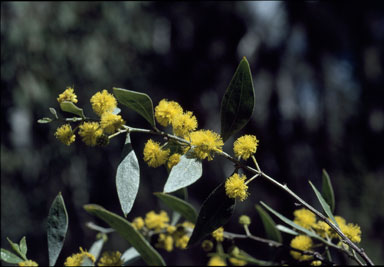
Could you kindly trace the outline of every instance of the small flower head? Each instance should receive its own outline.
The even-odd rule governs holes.
[[[90,259],[94,264],[95,260],[95,257],[91,254],[85,250],[85,252],[80,246],[80,253],[73,254],[72,256],[68,257],[67,258],[64,264],[64,266],[81,266],[85,258],[86,258]]]
[[[155,108],[155,117],[158,123],[163,126],[166,127],[171,124],[175,116],[183,113],[183,109],[182,108],[177,102],[173,101],[167,101],[166,99],[162,99],[159,103]]]
[[[67,88],[63,93],[59,94],[59,98],[58,96],[57,100],[60,104],[61,103],[64,101],[69,101],[74,103],[78,103],[77,96],[74,92],[74,89],[70,87],[67,87]]]
[[[101,127],[106,134],[112,134],[114,133],[122,127],[125,123],[125,122],[120,115],[113,114],[112,112],[106,112],[101,115],[101,119],[100,123]]]
[[[166,251],[170,252],[174,249],[173,248],[174,241],[171,235],[168,235],[161,233],[158,238],[158,244],[157,242],[156,247],[165,249]]]
[[[350,223],[347,224],[341,220],[338,221],[336,220],[337,221],[341,231],[353,242],[356,243],[360,243],[361,241],[361,231],[360,226]],[[337,236],[340,238],[338,235]]]
[[[316,261],[312,261],[310,265],[313,266],[321,266],[322,264],[322,262],[318,260]]]
[[[329,237],[331,233],[331,229],[329,225],[323,221],[318,221],[316,224],[312,225],[312,227],[316,232],[318,234],[322,237],[325,238]]]
[[[117,102],[115,98],[112,94],[108,93],[105,89],[101,92],[98,92],[91,97],[90,102],[91,102],[93,111],[99,116],[100,116],[105,112],[111,112],[116,108],[117,104]]]
[[[245,215],[241,215],[239,218],[239,223],[242,225],[247,225],[247,226],[251,224],[251,220],[249,216]]]
[[[18,266],[39,266],[37,262],[30,260],[26,260],[28,261],[23,261],[18,263]]]
[[[217,152],[221,152],[222,151],[222,147],[224,144],[222,138],[216,133],[209,130],[199,130],[189,134],[189,138],[191,143],[194,147],[194,153],[198,159],[203,159],[207,158],[208,160],[212,160],[215,153]]]
[[[236,173],[235,173],[230,177],[226,179],[225,186],[226,195],[230,198],[236,198],[240,200],[241,201],[243,201],[248,197],[249,193],[247,192],[248,188],[249,187],[245,184],[246,176],[244,175],[240,175]]]
[[[234,143],[233,149],[236,157],[240,157],[245,160],[246,160],[252,155],[256,153],[257,148],[259,140],[253,135],[244,135],[236,140]]]
[[[176,114],[173,119],[172,122],[173,131],[175,135],[182,137],[186,136],[186,135],[192,131],[196,130],[196,129],[198,125],[196,117],[194,116],[192,112],[188,111],[184,113],[182,113]]]
[[[54,135],[55,135],[57,139],[58,139],[63,143],[68,146],[75,141],[76,136],[74,134],[70,125],[71,124],[64,124],[57,129]]]
[[[306,251],[311,249],[313,244],[311,238],[305,235],[299,235],[292,239],[290,245],[293,248],[299,249],[303,251]],[[311,255],[305,255],[297,251],[292,251],[290,252],[293,258],[300,261],[304,261],[312,259],[314,257]]]
[[[234,266],[245,266],[247,263],[247,261],[238,259],[234,257],[230,257],[229,259],[230,263]]]
[[[137,230],[141,230],[143,228],[145,223],[144,222],[143,218],[141,217],[136,217],[133,221],[132,223],[133,227]]]
[[[309,210],[305,208],[300,208],[302,209],[295,210],[294,213],[294,222],[299,225],[307,229],[310,229],[316,222],[316,215]]]
[[[211,251],[213,249],[214,245],[212,241],[210,240],[205,240],[201,243],[203,244],[201,245],[204,251],[207,252]]]
[[[168,160],[167,165],[168,168],[170,169],[178,163],[179,163],[181,155],[177,153],[176,153],[172,155],[171,155]]]
[[[175,247],[179,248],[180,249],[185,249],[187,246],[190,238],[191,237],[186,234],[178,235],[179,234],[175,235],[174,234],[175,243]]]
[[[158,214],[157,214],[153,211],[151,211],[147,213],[145,219],[145,224],[148,229],[154,229],[155,231],[159,231],[164,228],[168,226],[169,219],[168,214],[164,211],[162,211]]]
[[[224,229],[223,227],[219,227],[219,228],[212,232],[212,236],[214,237],[216,241],[221,242],[224,240]]]
[[[211,257],[207,265],[208,266],[227,266],[225,259],[224,259],[219,256],[215,256]]]
[[[151,139],[149,139],[145,145],[143,153],[144,155],[144,159],[150,167],[158,167],[164,164],[168,159],[170,153],[170,149],[164,150],[162,149],[159,144]]]
[[[84,122],[83,124],[79,126],[79,134],[82,138],[82,140],[86,145],[91,146],[95,146],[97,143],[98,138],[103,134],[103,131],[98,122]]]
[[[115,252],[104,252],[102,255],[102,256],[99,261],[98,266],[122,266],[123,262],[123,261],[121,258],[122,254],[118,251],[113,251]]]

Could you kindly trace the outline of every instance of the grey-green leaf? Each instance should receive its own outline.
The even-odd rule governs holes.
[[[283,225],[278,224],[277,226],[276,224],[276,228],[280,231],[288,234],[294,235],[298,235],[299,234],[295,231]]]
[[[335,198],[333,189],[331,181],[329,176],[325,169],[323,169],[322,172],[322,195],[326,201],[329,205],[332,212],[333,214],[335,210]]]
[[[78,107],[73,103],[69,101],[64,101],[60,103],[60,107],[62,111],[68,112],[79,116],[82,118],[85,118],[85,116],[83,111],[84,110]]]
[[[164,192],[167,193],[173,192],[180,189],[188,186],[196,182],[202,175],[202,164],[200,160],[192,158],[187,155],[182,155],[178,164],[173,167],[169,175],[164,187]]]
[[[103,238],[100,238],[94,242],[88,252],[94,256],[96,261],[99,257],[102,249],[105,242]]]
[[[13,242],[7,237],[7,240],[16,254],[22,258],[23,260],[27,260],[26,256],[22,253],[18,244]]]
[[[197,213],[193,207],[187,202],[177,197],[168,194],[157,192],[159,193],[154,193],[157,197],[169,207],[173,210],[181,214],[184,218],[193,223],[195,223],[197,218]]]
[[[249,121],[252,115],[254,107],[254,90],[251,72],[248,61],[244,57],[239,64],[233,77],[223,97],[221,105],[221,135],[224,142],[231,136],[242,129]]]
[[[1,248],[1,260],[8,263],[13,264],[18,264],[20,262],[24,261],[24,260],[20,258],[20,257],[5,249]]]
[[[262,220],[266,234],[267,238],[271,240],[278,241],[276,242],[282,243],[282,238],[281,233],[277,230],[276,225],[272,218],[269,215],[261,206],[257,204],[255,207],[259,214]]]
[[[25,236],[20,240],[19,245],[20,251],[25,258],[26,258],[27,250],[26,238]]]
[[[50,107],[49,109],[52,115],[53,114],[56,120],[57,118],[58,120],[58,116],[56,110],[54,108]]]
[[[48,123],[52,122],[52,119],[48,117],[44,117],[44,118],[38,120],[37,122],[40,123]]]
[[[279,265],[279,264],[272,262],[270,262],[262,260],[257,259],[253,257],[247,253],[243,250],[239,250],[239,254],[235,257],[241,260],[247,261],[248,263],[256,265],[266,266],[270,266],[275,265],[273,266]]]
[[[151,99],[147,94],[129,90],[120,88],[113,88],[114,94],[119,103],[126,106],[140,114],[144,118],[149,122],[152,127],[155,127],[155,125],[153,103]]]
[[[84,208],[87,212],[96,216],[106,222],[109,226],[113,228],[135,248],[140,254],[143,259],[148,265],[157,266],[165,266],[165,262],[161,256],[148,242],[132,225],[131,223],[126,220],[122,217],[116,214],[106,210],[102,206],[92,204],[84,205]]]
[[[132,247],[128,249],[122,254],[121,259],[123,262],[123,266],[126,266],[132,263],[133,263],[140,258],[140,255],[134,247]]]
[[[338,225],[332,213],[328,204],[324,199],[321,194],[311,182],[310,180],[309,182],[316,195],[323,209],[327,215],[333,222],[337,227]]]
[[[188,248],[198,243],[203,240],[206,236],[227,223],[232,215],[235,207],[235,199],[228,198],[225,192],[225,182],[223,182],[212,191],[208,197],[203,203],[198,216],[197,221],[188,244]]]
[[[140,180],[140,176],[139,165],[138,160],[134,151],[132,147],[129,133],[127,133],[125,143],[122,154],[122,159],[117,169],[116,178],[116,185],[118,196],[120,203],[124,216],[126,216],[130,212],[132,208],[138,192]]]
[[[63,246],[68,227],[68,218],[67,211],[65,205],[64,200],[60,192],[52,203],[50,208],[48,217],[47,222],[47,231],[48,247],[49,265],[54,266],[61,251]]]

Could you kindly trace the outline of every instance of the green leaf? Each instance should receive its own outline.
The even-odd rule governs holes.
[[[261,206],[257,204],[256,206],[255,206],[262,220],[266,234],[266,235],[268,238],[268,239],[276,241],[280,243],[282,243],[282,238],[281,233],[277,230],[276,225],[272,218],[269,215]]]
[[[105,243],[104,238],[100,238],[94,242],[88,252],[94,256],[96,261],[99,257],[104,244]]]
[[[95,266],[94,262],[87,256],[85,257],[83,257],[83,259],[81,263],[81,266]]]
[[[122,154],[122,159],[117,169],[116,176],[116,184],[118,196],[123,213],[125,218],[132,208],[138,192],[140,180],[140,176],[139,165],[138,160],[134,151],[132,147],[129,133],[127,133],[126,139]]]
[[[180,189],[188,186],[196,182],[202,175],[202,164],[200,160],[194,158],[190,158],[187,154],[181,156],[178,164],[173,167],[169,175],[164,187],[164,192],[166,193],[173,192]]]
[[[26,258],[27,250],[26,238],[25,236],[20,240],[19,245],[20,251],[25,258]]]
[[[278,224],[277,226],[276,224],[276,228],[280,231],[288,234],[294,235],[298,235],[299,234],[295,231],[283,225]]]
[[[275,266],[279,264],[272,262],[270,262],[266,261],[257,259],[253,257],[247,253],[243,250],[239,250],[239,254],[235,257],[241,260],[247,261],[248,264],[251,264],[265,266],[269,266],[273,265]]]
[[[213,231],[226,224],[232,215],[235,207],[235,199],[228,198],[225,192],[225,182],[223,182],[212,191],[208,197],[203,203],[198,216],[197,221],[188,244],[188,248],[198,243],[208,235],[212,233]]]
[[[48,117],[44,117],[44,118],[38,120],[37,122],[40,123],[48,123],[52,122],[52,119]]]
[[[49,265],[54,266],[61,251],[63,246],[68,227],[68,217],[65,205],[64,200],[60,192],[52,203],[50,208],[48,217],[47,222],[47,233],[48,245]]]
[[[118,115],[121,111],[121,109],[117,107],[112,111],[113,114]]]
[[[8,263],[13,264],[18,264],[20,262],[25,261],[19,257],[11,252],[5,249],[1,248],[1,260]]]
[[[58,116],[56,110],[54,108],[50,107],[49,109],[52,115],[53,114],[56,120],[57,118],[58,120]]]
[[[337,227],[338,225],[332,213],[328,204],[324,199],[321,194],[311,182],[310,180],[309,182],[316,195],[323,209],[327,215],[333,222]]]
[[[27,260],[26,256],[22,253],[18,244],[13,242],[7,237],[7,239],[12,248],[16,254],[17,254],[25,261]]]
[[[122,217],[116,214],[106,210],[102,206],[91,204],[87,204],[89,205],[84,205],[84,209],[89,213],[94,215],[106,222],[109,226],[113,228],[135,248],[140,254],[143,259],[148,265],[165,266],[165,262],[161,256],[148,242],[132,225],[131,223],[126,220]]]
[[[322,172],[322,195],[327,203],[328,203],[332,212],[333,213],[335,209],[335,198],[333,189],[331,181],[329,176],[325,169],[323,169]]]
[[[67,112],[80,116],[81,118],[85,118],[85,116],[83,111],[84,110],[76,106],[73,102],[68,101],[64,101],[60,103],[60,107],[62,111]]]
[[[254,106],[254,90],[251,72],[248,61],[244,57],[239,64],[233,77],[223,97],[221,105],[221,135],[224,142],[232,135],[241,130],[248,122],[252,115]]]
[[[140,255],[134,247],[132,247],[128,249],[122,254],[121,259],[123,262],[123,266],[126,266],[133,263],[140,258]]]
[[[119,103],[128,107],[140,114],[144,118],[149,122],[152,127],[155,127],[154,113],[153,104],[151,98],[147,94],[129,90],[120,88],[113,88],[114,94]]]
[[[193,223],[195,223],[197,218],[197,213],[193,207],[187,202],[177,197],[167,194],[158,192],[153,194],[155,195],[169,207],[173,210],[181,214],[184,218]]]

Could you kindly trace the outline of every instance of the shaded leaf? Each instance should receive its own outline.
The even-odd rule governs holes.
[[[203,203],[198,216],[197,221],[188,244],[188,248],[198,243],[202,240],[208,235],[220,227],[226,224],[232,215],[235,207],[235,199],[228,198],[225,192],[225,182],[223,182],[212,191],[208,197]]]
[[[277,226],[276,224],[276,228],[280,231],[288,234],[294,235],[298,235],[298,233],[291,229],[283,225],[278,224]]]
[[[49,109],[52,115],[53,114],[56,120],[57,118],[58,120],[58,116],[56,110],[54,108],[50,107]]]
[[[244,57],[239,64],[233,77],[223,97],[221,105],[221,135],[224,142],[231,136],[243,128],[248,122],[252,115],[254,106],[254,90],[251,72],[248,61]]]
[[[68,217],[65,205],[64,200],[60,192],[52,203],[49,212],[47,222],[47,233],[48,247],[49,265],[54,266],[60,253],[62,249],[68,227]]]
[[[88,252],[94,256],[96,261],[99,257],[102,249],[105,242],[104,238],[100,238],[94,242]]]
[[[195,223],[197,218],[197,213],[193,207],[187,202],[177,197],[168,194],[157,192],[159,193],[154,193],[155,195],[169,207],[173,210],[181,214],[184,218],[193,223]]]
[[[9,251],[5,249],[1,248],[1,260],[8,263],[13,264],[18,264],[20,262],[24,261],[23,259]]]
[[[253,257],[247,253],[243,250],[239,250],[239,254],[235,257],[241,260],[247,261],[248,264],[252,264],[264,266],[268,266],[275,265],[273,266],[279,265],[279,264],[272,262],[270,262],[262,260],[257,259]]]
[[[267,238],[271,240],[278,241],[276,242],[282,243],[282,238],[281,233],[277,230],[276,225],[272,218],[269,215],[261,206],[257,204],[255,207],[259,214],[262,220],[266,234]]]
[[[60,107],[62,111],[68,112],[79,116],[82,118],[85,118],[84,112],[82,111],[84,110],[76,106],[73,102],[68,101],[64,101],[60,103]]]
[[[155,127],[154,113],[153,104],[151,98],[147,94],[129,90],[120,88],[113,88],[114,94],[118,102],[126,106],[140,114],[144,118],[150,123],[152,127]]]
[[[329,205],[332,212],[333,213],[334,213],[335,207],[335,198],[333,189],[331,181],[329,176],[325,169],[323,169],[322,172],[322,195],[326,201]]]
[[[38,120],[37,122],[40,123],[48,123],[52,122],[52,119],[47,117],[45,117],[43,118]]]
[[[121,259],[123,262],[123,266],[126,266],[133,263],[140,258],[140,255],[134,247],[132,247],[128,249],[122,254]]]
[[[328,204],[324,199],[321,194],[311,182],[310,180],[309,182],[316,195],[323,209],[327,215],[333,222],[337,227],[338,225],[332,213]]]
[[[105,209],[101,206],[92,204],[87,204],[89,205],[84,205],[84,209],[89,213],[94,215],[106,222],[109,226],[113,228],[134,247],[148,265],[165,266],[165,262],[161,256],[148,242],[132,225],[132,224],[122,217]]]
[[[164,187],[164,192],[166,193],[173,192],[180,189],[188,186],[196,182],[202,175],[202,164],[200,160],[193,158],[188,157],[188,155],[182,155],[178,164],[173,167],[169,175]]]
[[[126,216],[130,212],[132,208],[138,192],[140,180],[140,176],[139,165],[138,160],[134,151],[132,147],[129,133],[127,133],[126,139],[122,154],[122,159],[117,169],[116,176],[116,185],[118,196],[120,203],[124,216]]]

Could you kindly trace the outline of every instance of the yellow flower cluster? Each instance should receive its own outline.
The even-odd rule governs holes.
[[[247,192],[248,188],[249,187],[245,184],[246,176],[244,175],[240,175],[236,173],[233,174],[233,175],[228,178],[227,179],[225,183],[225,188],[226,194],[229,198],[233,198],[238,199],[241,201],[243,201],[248,197],[249,193]]]
[[[82,140],[86,145],[90,146],[94,146],[97,144],[97,140],[103,133],[103,131],[98,122],[85,122],[79,126],[79,134],[82,138]]]
[[[167,165],[168,169],[172,169],[174,165],[175,166],[178,162],[179,163],[181,155],[182,154],[174,153],[176,154],[172,154],[169,158],[167,162]]]
[[[299,225],[307,229],[310,229],[316,222],[316,215],[309,210],[305,208],[300,208],[302,209],[295,210],[294,213],[294,222]]]
[[[23,261],[18,263],[18,266],[39,266],[37,262],[30,260],[26,260],[28,261]]]
[[[143,155],[144,153],[144,159],[150,167],[158,167],[164,164],[168,159],[170,153],[170,149],[163,150],[160,146],[160,144],[156,142],[151,139],[149,139],[145,145]]]
[[[112,134],[114,133],[122,127],[125,123],[125,122],[120,115],[117,115],[110,112],[106,112],[101,115],[100,125],[104,132],[104,133],[108,134]]]
[[[93,111],[99,116],[101,117],[103,113],[107,112],[111,112],[116,108],[117,104],[117,102],[115,98],[112,94],[108,93],[105,89],[101,92],[98,92],[91,97],[90,102],[91,102]]]
[[[64,124],[57,129],[54,135],[55,135],[57,139],[58,139],[63,143],[68,146],[75,141],[76,136],[75,135],[70,125],[71,124]]]
[[[116,252],[104,252],[102,255],[102,256],[99,261],[98,266],[122,266],[123,262],[121,258],[122,254],[118,251],[114,251]]]
[[[159,103],[155,108],[155,117],[158,123],[164,127],[166,127],[171,124],[176,115],[182,114],[183,113],[183,109],[182,108],[177,102],[173,101],[168,101],[164,99],[159,102]]]
[[[82,249],[82,247],[80,247],[80,253],[73,254],[72,256],[66,258],[66,260],[64,264],[64,266],[82,266],[82,264],[85,258],[86,258],[90,259],[94,264],[95,262],[95,257],[91,254],[85,250]]]
[[[212,232],[212,236],[217,242],[221,242],[224,241],[224,229],[223,227],[219,227],[219,228]]]
[[[256,153],[257,148],[259,140],[253,135],[244,135],[236,140],[233,147],[234,153],[236,157],[240,157],[245,160],[246,160],[252,155]]]
[[[202,159],[207,158],[209,161],[213,159],[215,153],[222,151],[222,147],[224,144],[222,138],[216,133],[212,131],[208,130],[197,130],[199,131],[191,132],[188,136],[193,147],[193,152],[197,158]]]
[[[145,223],[142,217],[137,217],[133,220],[132,225],[136,230],[140,230],[144,227]]]
[[[67,87],[65,91],[63,93],[59,94],[59,98],[58,96],[57,101],[60,103],[62,103],[63,101],[67,101],[71,102],[76,103],[78,102],[77,97],[78,96],[74,93],[74,89],[70,87]]]
[[[230,263],[234,266],[245,266],[247,263],[247,261],[235,258],[236,257],[230,257],[229,259]]]
[[[224,259],[219,256],[215,256],[211,257],[207,264],[207,266],[227,266],[227,264],[225,260],[226,259]]]
[[[160,231],[161,229],[166,227],[168,225],[169,219],[168,214],[164,211],[160,211],[160,213],[158,214],[153,211],[151,211],[147,213],[144,221],[145,222],[145,226],[149,229],[152,229],[156,231]]]
[[[350,223],[347,224],[344,218],[343,218],[339,216],[335,216],[335,219],[339,226],[341,231],[353,242],[356,243],[360,243],[361,241],[361,231],[360,226]],[[336,237],[341,238],[335,233],[332,234],[333,237],[338,236]]]
[[[292,248],[299,249],[303,251],[307,251],[311,249],[313,245],[312,239],[309,237],[305,235],[299,235],[292,239],[290,245]],[[293,250],[290,252],[293,258],[300,261],[304,261],[312,259],[314,257],[311,255],[306,255],[297,251],[293,251]]]

